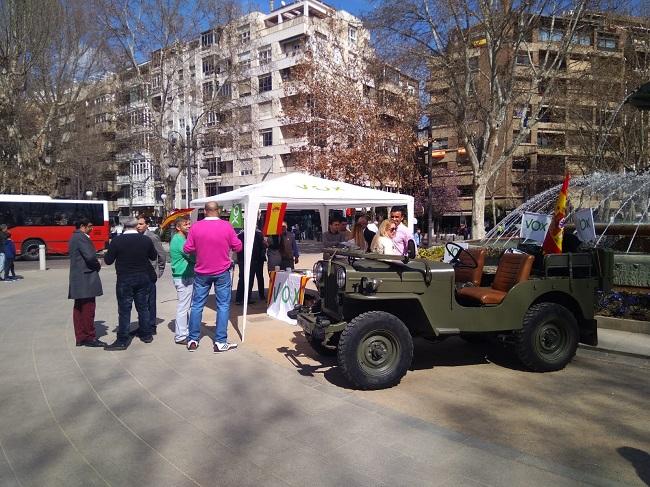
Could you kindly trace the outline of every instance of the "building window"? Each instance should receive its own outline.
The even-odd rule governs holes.
[[[475,57],[471,57],[468,59],[468,63],[470,71],[478,71],[479,69],[479,57],[477,56],[473,56]]]
[[[253,167],[252,160],[250,159],[244,159],[240,161],[240,166],[241,168],[238,175],[243,176],[252,175],[253,173]]]
[[[214,42],[214,33],[213,31],[210,31],[202,33],[201,38],[201,43],[202,47],[207,47],[211,46]]]
[[[269,72],[269,74],[263,75],[259,77],[259,93],[267,92],[272,90],[272,76]]]
[[[206,126],[210,127],[216,125],[218,119],[217,114],[215,111],[208,111],[206,115]]]
[[[353,45],[357,43],[357,28],[352,26],[349,26],[348,33],[348,40],[350,45]]]
[[[215,56],[208,56],[202,59],[202,69],[204,76],[209,76],[214,74],[215,72]]]
[[[252,133],[250,132],[243,132],[245,133],[241,133],[239,140],[239,148],[242,149],[250,149],[252,146]]]
[[[614,36],[602,35],[598,35],[598,39],[597,44],[598,49],[602,50],[615,51],[618,47],[618,38]]]
[[[208,171],[208,176],[216,176],[217,174],[217,158],[213,157],[209,158],[204,159],[204,165],[205,167]]]
[[[280,70],[280,75],[283,82],[286,82],[291,80],[291,68],[289,67]]]
[[[245,51],[247,52],[240,53],[238,56],[238,63],[241,68],[242,69],[246,69],[250,68],[250,51]]]
[[[238,84],[238,88],[239,96],[240,98],[251,95],[251,84],[249,80],[241,82]]]
[[[523,138],[521,141],[522,144],[529,143],[531,143],[531,133],[529,130],[528,132]],[[520,132],[519,130],[514,130],[513,133],[513,141],[519,136]]]
[[[182,69],[181,69],[177,71],[177,77],[179,81],[182,81],[184,78],[184,73]]]
[[[220,161],[218,162],[219,174],[221,175],[228,174],[232,174],[233,170],[233,161]]]
[[[152,76],[151,80],[152,88],[155,89],[160,88],[161,82],[161,75],[159,74],[155,74],[157,75]]]
[[[219,95],[223,98],[230,99],[232,96],[232,86],[230,82],[225,82],[221,87],[219,91]]]
[[[517,55],[516,56],[516,64],[519,65],[531,65],[529,53],[524,51],[518,51]]]
[[[546,42],[558,42],[562,40],[563,36],[563,32],[556,30],[547,28],[543,28],[539,30],[539,41]]]
[[[272,46],[268,45],[259,49],[258,54],[259,60],[259,64],[262,65],[268,64],[271,62],[272,58],[272,52],[271,47]]]
[[[250,28],[248,25],[242,28],[241,28],[239,32],[239,36],[240,42],[242,45],[247,44],[250,42]]]
[[[273,144],[273,138],[272,129],[268,129],[260,131],[261,143],[263,147],[272,146]]]
[[[552,148],[557,149],[561,149],[565,148],[565,134],[561,133],[556,133],[538,132],[537,137],[537,146],[540,147]]]
[[[208,196],[212,196],[217,194],[217,183],[212,182],[214,183],[205,183],[205,195]]]
[[[272,117],[272,104],[271,100],[266,102],[260,103],[258,105],[258,118],[261,119],[267,119]]]
[[[578,45],[588,46],[592,45],[592,38],[591,33],[585,32],[577,32],[573,35],[571,43]]]
[[[186,119],[183,118],[179,119],[179,125],[178,123],[179,129],[180,130],[184,130],[185,128],[185,120]]]
[[[250,123],[252,119],[251,112],[251,106],[246,106],[238,109],[237,110],[237,119],[238,123],[243,124]]]
[[[212,99],[213,98],[214,90],[214,86],[212,81],[208,81],[210,82],[203,83],[202,87],[203,101],[208,101]]]

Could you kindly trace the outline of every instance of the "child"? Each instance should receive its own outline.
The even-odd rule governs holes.
[[[16,250],[15,245],[11,238],[11,233],[7,232],[6,236],[4,253],[5,251],[4,276],[4,280],[15,280],[16,276],[14,268],[14,262],[16,254]],[[9,275],[11,271],[12,276],[10,279]]]

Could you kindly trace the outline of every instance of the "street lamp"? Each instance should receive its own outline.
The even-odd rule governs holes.
[[[186,149],[186,207],[190,207],[191,191],[191,155],[192,143],[191,145],[192,134],[189,125],[186,125],[185,136],[181,133],[175,130],[168,131],[168,140],[172,147],[175,147],[180,139],[180,147]],[[181,170],[180,168],[174,165],[169,165],[167,172],[170,177],[175,180]]]
[[[85,193],[85,194],[87,198],[87,199],[91,199],[93,194],[93,192],[89,190],[88,189]]]

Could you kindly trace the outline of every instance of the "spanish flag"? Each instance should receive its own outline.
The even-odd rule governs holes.
[[[287,205],[286,203],[269,203],[268,202],[263,230],[263,234],[267,236],[270,235],[280,235],[282,231],[281,225],[284,220],[284,217]]]
[[[565,223],[568,189],[570,175],[567,173],[563,182],[559,196],[555,207],[554,214],[542,247],[545,254],[562,253],[563,232]]]

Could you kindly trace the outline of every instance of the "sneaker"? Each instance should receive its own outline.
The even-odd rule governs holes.
[[[152,342],[153,341],[153,337],[151,336],[141,336],[139,337],[142,342],[147,343],[147,344]]]
[[[181,339],[183,340],[176,341],[174,342],[178,345],[187,345],[188,342],[187,339]]]
[[[198,342],[194,340],[189,340],[187,344],[187,347],[188,351],[193,352],[197,350],[198,348]]]
[[[214,351],[215,353],[220,352],[224,352],[238,347],[238,344],[234,343],[222,342],[224,343],[216,342],[214,344]]]

